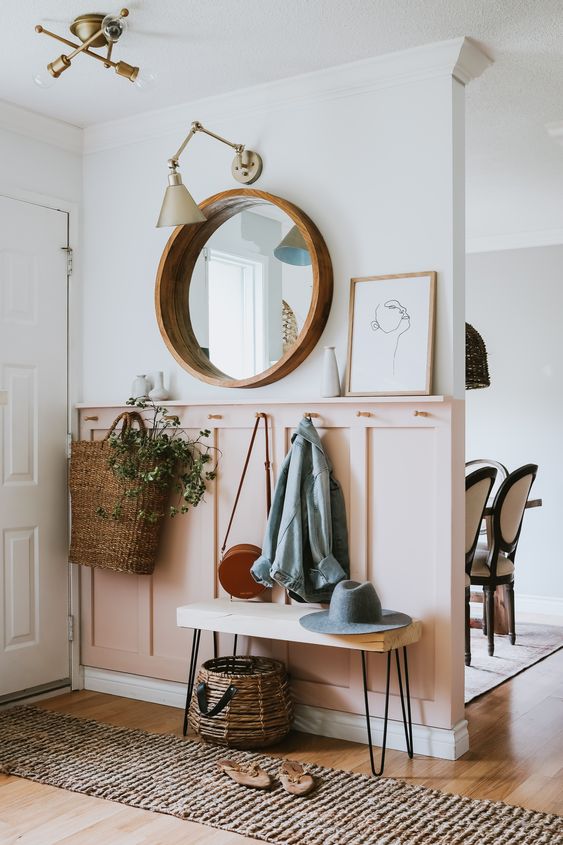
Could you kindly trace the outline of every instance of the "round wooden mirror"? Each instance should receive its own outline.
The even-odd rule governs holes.
[[[227,387],[256,387],[271,383],[289,374],[310,354],[320,337],[329,315],[333,289],[332,265],[326,245],[318,229],[306,214],[288,201],[259,190],[235,189],[212,196],[199,204],[207,219],[203,223],[175,228],[165,248],[158,269],[155,294],[158,325],[168,348],[178,363],[196,377],[210,384]]]

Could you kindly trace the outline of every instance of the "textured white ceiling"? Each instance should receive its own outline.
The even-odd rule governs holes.
[[[32,72],[62,52],[54,41],[33,31],[38,22],[64,35],[71,18],[86,11],[115,11],[87,0],[2,0],[2,17],[5,41],[0,58],[0,98],[79,126],[84,126],[420,44],[467,35],[480,42],[496,64],[468,87],[468,148],[471,178],[470,190],[482,195],[492,175],[509,185],[523,168],[539,182],[548,182],[563,165],[562,151],[545,132],[545,124],[563,119],[561,88],[563,76],[563,0],[280,0],[134,0],[130,4],[129,31],[116,49],[116,57],[157,70],[159,79],[152,89],[144,93],[87,57],[79,57],[53,88],[42,92],[32,82]]]

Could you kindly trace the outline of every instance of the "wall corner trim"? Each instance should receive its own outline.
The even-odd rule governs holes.
[[[28,110],[5,101],[0,101],[0,129],[5,130],[34,139],[71,152],[79,154],[83,153],[83,129],[65,122]]]
[[[183,710],[185,702],[186,686],[181,683],[85,666],[84,671],[84,688],[88,690],[176,707]],[[305,705],[296,705],[295,729],[304,732],[366,744],[366,728],[364,716]],[[454,761],[469,749],[469,737],[465,718],[450,729],[413,724],[413,740],[415,753]],[[404,729],[401,721],[389,720],[387,748],[406,751]],[[373,738],[376,744],[382,741],[383,719],[373,716],[371,722]]]
[[[313,103],[360,95],[398,85],[442,77],[453,77],[465,84],[483,72],[492,62],[472,39],[461,37],[385,54],[221,94],[86,127],[84,131],[84,153],[88,154],[166,136],[182,136],[186,131],[190,121],[196,119],[220,128],[229,120],[240,120],[252,115],[305,107]]]
[[[459,51],[457,59],[454,64],[452,74],[457,80],[466,85],[474,79],[478,77],[493,63],[493,59],[487,55],[477,42],[470,38],[464,37],[457,40],[459,44]]]

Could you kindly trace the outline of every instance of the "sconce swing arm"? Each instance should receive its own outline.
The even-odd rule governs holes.
[[[236,155],[232,165],[232,173],[235,179],[244,184],[251,184],[259,178],[262,170],[262,160],[259,154],[254,151],[245,148],[245,145],[232,142],[204,127],[199,121],[193,121],[188,134],[176,152],[168,161],[170,174],[178,174],[179,159],[188,144],[196,133],[201,132],[225,144],[235,150]]]

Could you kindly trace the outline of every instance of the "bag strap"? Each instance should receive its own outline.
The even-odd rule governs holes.
[[[249,446],[232,510],[221,551],[221,558],[225,550],[233,521],[251,456],[261,418],[264,419],[265,431],[265,455],[266,493],[267,517],[269,515],[271,504],[271,475],[270,470],[271,466],[269,452],[268,415],[262,412],[256,413],[256,420],[251,437]]]
[[[214,707],[208,710],[208,704],[207,700],[206,687],[204,682],[200,682],[197,686],[196,692],[199,709],[201,714],[207,717],[212,718],[222,712],[238,691],[236,687],[231,684]]]
[[[116,417],[104,438],[104,440],[108,440],[115,430],[119,422],[122,420],[121,436],[122,435],[131,428],[133,422],[137,423],[140,431],[145,434],[146,426],[143,417],[136,410],[131,412],[122,412]]]

